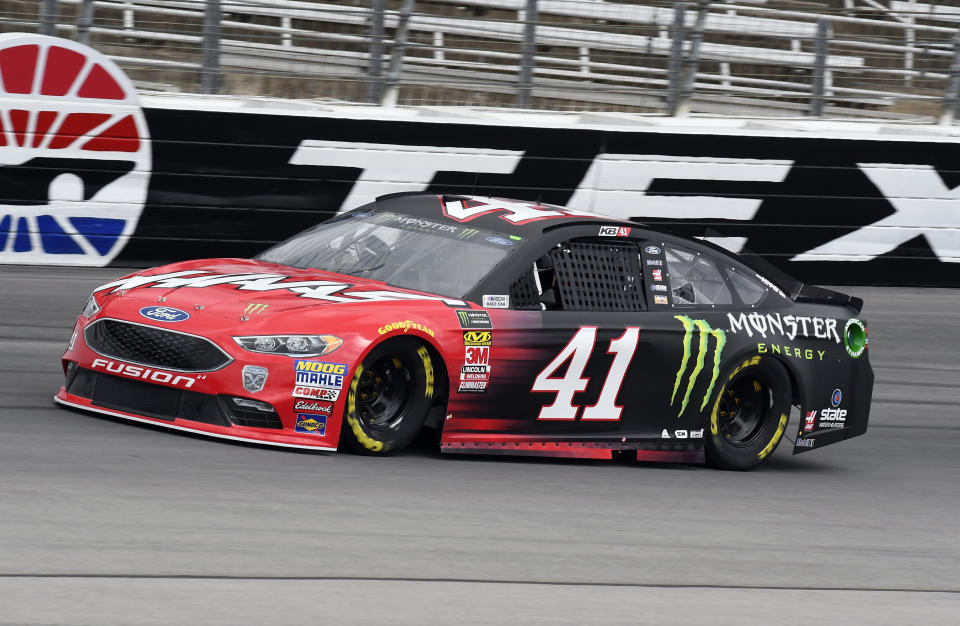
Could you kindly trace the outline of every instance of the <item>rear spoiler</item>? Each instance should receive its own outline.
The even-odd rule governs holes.
[[[860,314],[863,304],[863,299],[828,289],[811,285],[803,284],[793,299],[797,302],[819,303],[837,305],[850,307]]]

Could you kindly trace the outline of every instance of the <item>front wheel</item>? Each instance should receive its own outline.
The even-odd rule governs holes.
[[[401,450],[414,440],[421,429],[434,397],[434,365],[427,347],[413,338],[398,338],[375,347],[355,370],[347,394],[342,441],[348,449],[362,454],[381,455]]]
[[[773,453],[782,438],[789,417],[791,404],[791,384],[784,366],[772,358],[757,355],[738,364],[729,371],[713,405],[710,417],[709,435],[706,439],[706,459],[708,464],[722,469],[745,470],[755,467]]]

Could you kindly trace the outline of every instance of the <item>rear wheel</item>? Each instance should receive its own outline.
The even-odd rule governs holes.
[[[342,440],[347,449],[364,454],[381,455],[401,450],[414,440],[421,429],[434,397],[434,366],[428,350],[421,342],[410,338],[398,338],[375,347],[355,370],[348,390]]]
[[[789,377],[783,365],[771,358],[757,355],[746,360],[732,368],[726,376],[726,381],[720,390],[711,410],[709,435],[706,439],[706,459],[709,465],[725,469],[746,470],[756,466],[773,453],[782,438],[789,417],[791,402],[791,387]]]

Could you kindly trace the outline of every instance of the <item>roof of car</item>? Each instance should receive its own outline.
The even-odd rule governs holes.
[[[545,229],[568,224],[580,224],[596,220],[599,225],[612,222],[636,227],[640,225],[629,220],[543,203],[512,199],[419,192],[404,192],[377,197],[376,203],[365,205],[362,209],[375,209],[392,211],[445,222],[468,225],[494,231],[529,236],[542,233]]]

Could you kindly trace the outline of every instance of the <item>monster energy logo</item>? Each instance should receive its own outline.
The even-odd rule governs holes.
[[[254,315],[261,312],[270,305],[264,304],[258,304],[252,303],[247,305],[243,312],[244,315]]]
[[[680,366],[677,372],[671,400],[671,406],[673,405],[691,357],[691,351],[694,329],[698,331],[699,337],[696,362],[688,380],[678,416],[682,416],[688,404],[690,397],[699,375],[704,368],[705,360],[708,351],[709,336],[714,338],[713,368],[709,385],[703,397],[700,407],[701,412],[706,406],[719,375],[720,361],[722,352],[726,342],[725,331],[718,329],[712,329],[705,320],[694,320],[686,316],[674,316],[683,324],[685,332],[683,342],[683,354]]]
[[[456,237],[458,239],[468,239],[479,233],[479,229],[465,228],[464,227]]]

